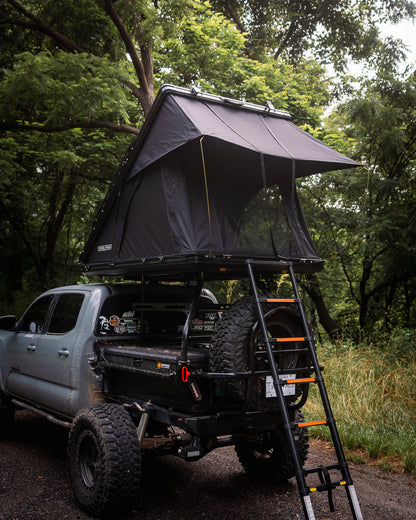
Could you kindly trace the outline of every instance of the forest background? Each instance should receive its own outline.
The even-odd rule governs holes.
[[[344,443],[362,447],[376,457],[399,454],[406,470],[416,470],[416,366],[415,362],[416,296],[416,79],[414,66],[406,66],[406,50],[401,40],[382,36],[381,25],[416,19],[416,3],[406,0],[174,0],[0,0],[0,314],[20,314],[41,291],[54,286],[85,281],[77,263],[97,210],[131,141],[138,135],[159,87],[166,82],[264,105],[269,99],[276,108],[290,111],[294,122],[316,137],[364,165],[354,170],[333,172],[301,180],[297,189],[318,254],[327,262],[323,272],[300,279],[309,314],[315,328],[334,395],[343,396],[343,407],[335,415],[349,419],[339,424]],[[356,400],[345,402],[345,394]]]
[[[415,178],[416,144],[416,96],[414,68],[403,68],[405,49],[402,41],[380,35],[380,24],[415,19],[415,2],[404,0],[367,2],[363,0],[302,1],[240,0],[216,1],[77,0],[41,1],[0,0],[0,313],[21,313],[34,296],[48,287],[79,281],[78,258],[99,205],[131,140],[137,135],[161,83],[199,87],[205,91],[262,104],[270,99],[276,108],[289,110],[295,123],[333,147],[364,164],[356,171],[336,172],[303,180],[298,187],[308,223],[319,254],[327,261],[325,272],[302,281],[310,300],[309,309],[317,326],[331,336],[376,341],[397,335],[405,339],[416,326],[415,300],[416,296],[416,207]],[[354,78],[348,72],[351,62],[361,74]]]

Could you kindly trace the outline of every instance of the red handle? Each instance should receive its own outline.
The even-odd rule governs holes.
[[[191,374],[187,367],[185,365],[182,369],[182,380],[183,382],[187,382],[189,377]]]

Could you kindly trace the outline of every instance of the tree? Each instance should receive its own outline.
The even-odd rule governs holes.
[[[73,279],[78,260],[78,256],[98,204],[107,190],[107,179],[111,178],[118,163],[118,155],[121,139],[113,137],[110,142],[102,131],[90,131],[88,141],[82,130],[72,130],[68,132],[50,134],[34,132],[27,134],[20,133],[0,141],[1,155],[0,167],[2,172],[1,184],[0,213],[3,231],[1,240],[3,253],[0,261],[4,295],[2,299],[10,302],[20,292],[24,300],[27,287],[35,293],[58,283],[67,283]]]
[[[126,148],[129,141],[122,132],[137,132],[136,128],[123,122],[136,108],[111,76],[116,74],[114,68],[107,60],[85,55],[78,56],[58,51],[53,56],[45,50],[36,54],[26,53],[20,55],[13,68],[5,72],[0,87],[0,121],[4,131],[0,144],[2,150],[0,212],[4,226],[9,231],[3,238],[15,244],[13,254],[3,256],[4,270],[12,289],[23,289],[24,279],[30,276],[39,290],[58,280],[66,281],[73,268],[74,262],[68,262],[75,234],[87,231],[86,222],[74,216],[77,206],[84,204],[84,213],[90,214],[84,200],[88,192],[92,202],[100,199],[119,162],[120,146]],[[19,273],[14,270],[16,264],[29,274],[18,282]],[[116,132],[111,140],[106,133],[110,131]],[[12,293],[7,283],[6,293]],[[35,267],[34,274],[28,265]]]
[[[5,30],[0,38],[2,67],[0,75],[0,126],[3,170],[1,179],[0,214],[5,231],[1,248],[6,253],[2,256],[3,288],[6,298],[37,280],[40,289],[73,279],[81,238],[87,236],[87,226],[96,205],[102,197],[128,144],[137,133],[150,107],[155,90],[162,81],[184,85],[197,84],[206,90],[259,102],[271,99],[277,107],[291,110],[297,120],[317,124],[328,96],[322,68],[308,61],[295,73],[291,65],[262,63],[247,59],[244,52],[245,38],[223,15],[214,13],[207,2],[188,0],[175,2],[161,1],[157,4],[141,1],[97,2],[63,0],[58,4],[49,0],[39,2],[31,1],[3,0],[0,4],[0,22]],[[13,236],[13,248],[6,246]],[[85,205],[88,195],[91,205]],[[304,82],[309,74],[312,81]]]
[[[402,78],[382,67],[376,80],[367,83],[357,97],[340,106],[332,116],[332,135],[328,133],[327,138],[337,138],[337,129],[342,128],[349,141],[349,148],[366,168],[354,172],[325,174],[319,182],[305,183],[309,195],[314,203],[315,221],[326,224],[323,230],[314,225],[315,240],[326,258],[339,258],[339,264],[332,263],[323,281],[334,315],[345,322],[347,316],[358,317],[355,325],[356,337],[376,334],[379,330],[389,331],[394,327],[413,327],[416,320],[413,311],[413,303],[415,298],[416,266],[414,259],[416,200],[415,184],[416,136],[416,91],[415,74]],[[338,133],[337,147],[343,146]]]
[[[96,55],[101,56],[108,55],[117,62],[124,61],[123,50],[128,54],[139,84],[122,77],[119,79],[140,102],[146,115],[149,111],[154,99],[153,74],[153,64],[148,27],[150,6],[148,2],[120,2],[124,16],[124,22],[112,0],[92,2],[85,0],[78,2],[64,0],[58,4],[48,0],[41,2],[32,1],[20,2],[16,0],[4,0],[0,5],[0,22],[8,31],[8,42],[12,39],[16,31],[21,36],[21,27],[29,34],[29,46],[37,42],[41,50],[45,46],[51,52],[57,47],[67,53]]]
[[[247,34],[247,55],[261,60],[265,57],[284,58],[295,64],[308,55],[325,64],[331,64],[337,71],[343,71],[348,60],[367,60],[377,49],[380,44],[379,24],[388,21],[397,22],[405,18],[415,18],[416,6],[412,1],[398,0],[393,2],[381,0],[370,2],[365,1],[339,0],[326,1],[314,0],[213,0],[212,5],[235,23],[241,32]]]

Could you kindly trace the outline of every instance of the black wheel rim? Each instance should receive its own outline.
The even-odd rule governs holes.
[[[96,439],[90,431],[85,431],[80,439],[78,454],[79,452],[78,464],[79,472],[83,485],[88,488],[92,488],[96,486],[100,474],[101,460]]]
[[[273,444],[270,433],[268,432],[262,436],[261,440],[255,443],[252,448],[252,454],[255,459],[260,460],[269,460],[273,455],[274,451]]]
[[[266,326],[269,337],[279,338],[284,338],[293,336],[293,331],[287,327],[279,320],[272,315],[266,319]],[[299,358],[298,354],[289,354],[291,355],[286,355],[279,360],[279,367],[282,369],[296,368]],[[268,365],[268,360],[263,357],[256,357],[256,367],[258,370],[267,369]],[[257,329],[255,339],[255,345],[260,344],[265,348],[263,336],[261,330]],[[299,348],[299,343],[292,343],[290,348],[296,349]]]

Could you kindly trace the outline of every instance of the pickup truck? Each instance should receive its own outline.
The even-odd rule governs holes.
[[[214,295],[196,279],[183,283],[154,282],[74,285],[50,290],[38,297],[18,321],[13,315],[0,318],[0,429],[2,436],[12,433],[15,409],[28,409],[70,430],[68,445],[69,471],[75,499],[80,507],[90,515],[101,516],[117,509],[131,507],[139,497],[142,456],[176,455],[187,461],[197,460],[217,447],[234,445],[243,467],[255,476],[280,480],[294,476],[294,469],[283,430],[281,416],[272,385],[263,374],[268,365],[261,354],[262,346],[252,297],[246,297],[229,306],[218,303]],[[271,334],[283,336],[299,336],[299,317],[292,304],[283,303],[268,312],[267,322]],[[301,422],[300,407],[305,399],[303,385],[287,384],[285,393],[292,419]],[[308,447],[307,428],[298,428],[295,438],[300,462],[306,461]],[[301,354],[291,353],[283,363],[289,372],[306,363]],[[258,374],[255,378],[247,350],[247,343],[254,344],[257,357],[253,356]]]

